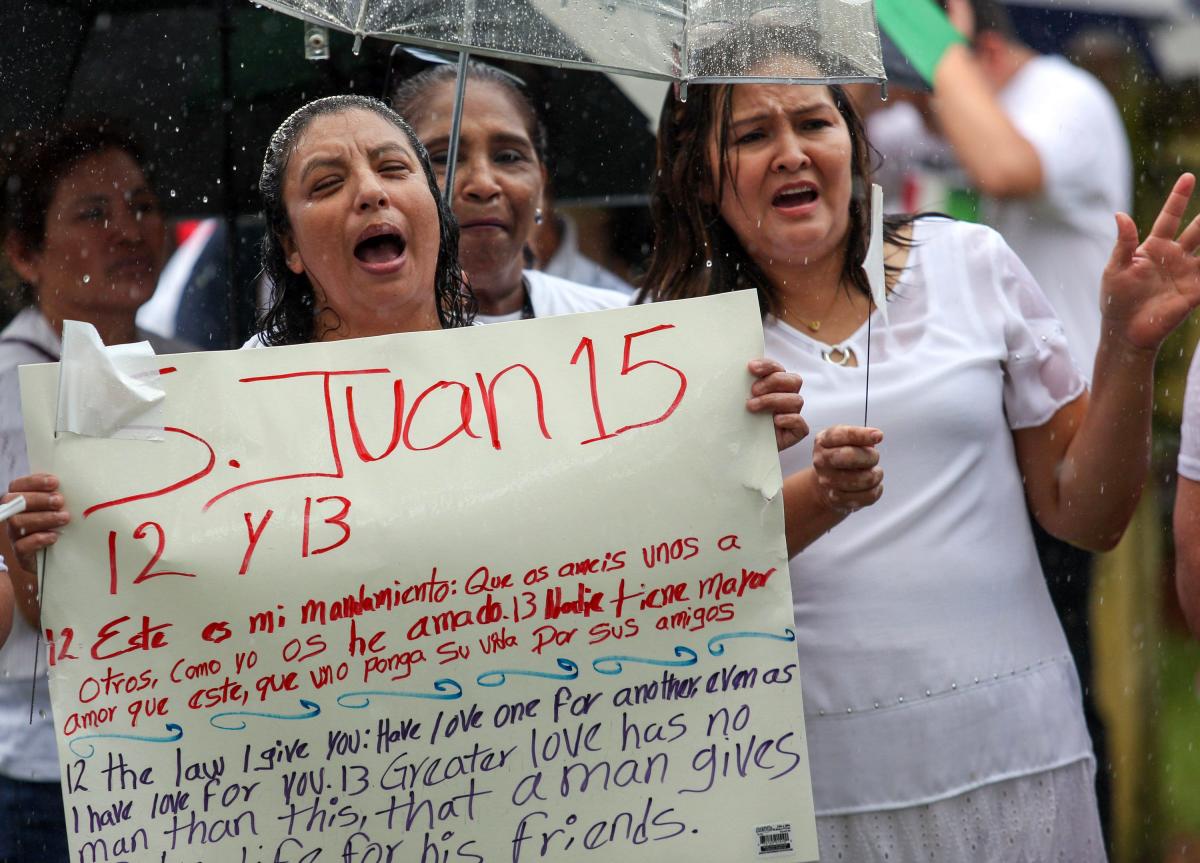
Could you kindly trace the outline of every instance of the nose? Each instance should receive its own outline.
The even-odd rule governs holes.
[[[136,208],[127,201],[117,200],[112,207],[107,226],[113,242],[124,243],[135,243],[141,241],[143,234],[139,214]]]
[[[365,212],[375,209],[384,209],[390,204],[386,188],[374,171],[364,171],[359,174],[355,198],[355,207],[361,211]]]
[[[777,147],[772,159],[771,170],[776,173],[791,173],[801,170],[811,164],[804,139],[793,131],[789,130],[779,135],[777,139]]]
[[[457,195],[473,202],[487,202],[499,197],[501,190],[489,158],[477,156],[464,160],[460,158],[456,177]]]

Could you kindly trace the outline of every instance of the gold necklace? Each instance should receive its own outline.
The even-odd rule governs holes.
[[[818,333],[822,327],[823,319],[826,319],[836,304],[838,299],[838,295],[841,289],[840,285],[835,290],[831,301],[820,318],[816,319],[811,319],[799,318],[800,323],[813,333]]]

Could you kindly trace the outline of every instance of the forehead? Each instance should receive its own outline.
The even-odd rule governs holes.
[[[410,155],[415,155],[405,133],[392,123],[375,112],[363,109],[353,108],[333,113],[320,115],[313,119],[300,135],[293,150],[288,172],[294,167],[301,167],[307,159],[315,157],[335,157],[353,151],[367,152],[386,145],[397,145]]]
[[[824,106],[836,110],[836,105],[829,87],[821,85],[783,84],[740,84],[734,86],[730,95],[733,118],[735,122],[742,116],[750,116],[761,113],[791,113],[813,109]]]
[[[492,81],[469,78],[465,94],[463,112],[463,128],[474,127],[495,134],[504,134],[528,138],[530,134],[528,112],[509,89]],[[415,130],[420,138],[424,139],[448,133],[451,126],[455,89],[453,81],[445,81],[435,85],[428,93],[422,109],[412,120]]]
[[[127,194],[148,186],[144,174],[132,155],[120,149],[110,149],[84,156],[62,175],[55,188],[55,196],[90,196],[114,194]]]

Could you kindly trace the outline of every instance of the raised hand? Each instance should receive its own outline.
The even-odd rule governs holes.
[[[778,451],[783,451],[806,437],[810,429],[800,413],[804,399],[798,394],[802,384],[801,376],[786,371],[777,361],[766,359],[755,359],[748,364],[748,369],[756,378],[751,388],[751,396],[747,401],[747,409],[754,413],[771,413],[773,418]]]
[[[1200,258],[1195,254],[1200,245],[1200,215],[1179,231],[1197,180],[1191,173],[1185,173],[1176,182],[1145,241],[1139,243],[1136,226],[1128,215],[1120,213],[1116,216],[1118,235],[1111,259],[1104,272],[1101,295],[1103,327],[1138,350],[1156,351],[1168,334],[1177,327],[1200,302]]]

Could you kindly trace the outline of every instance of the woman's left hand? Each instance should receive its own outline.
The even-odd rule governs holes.
[[[810,429],[800,413],[804,399],[798,394],[802,384],[802,378],[797,374],[787,372],[778,362],[764,358],[751,361],[748,365],[749,372],[757,378],[751,388],[751,396],[747,401],[747,409],[754,413],[769,413],[773,416],[778,451],[783,451],[806,437]]]
[[[1142,351],[1156,351],[1169,333],[1177,327],[1200,302],[1200,259],[1195,255],[1200,243],[1200,215],[1178,232],[1197,181],[1192,174],[1185,173],[1177,181],[1145,241],[1139,244],[1137,229],[1130,216],[1117,213],[1118,238],[1103,277],[1101,294],[1103,327],[1123,339],[1130,347]]]

